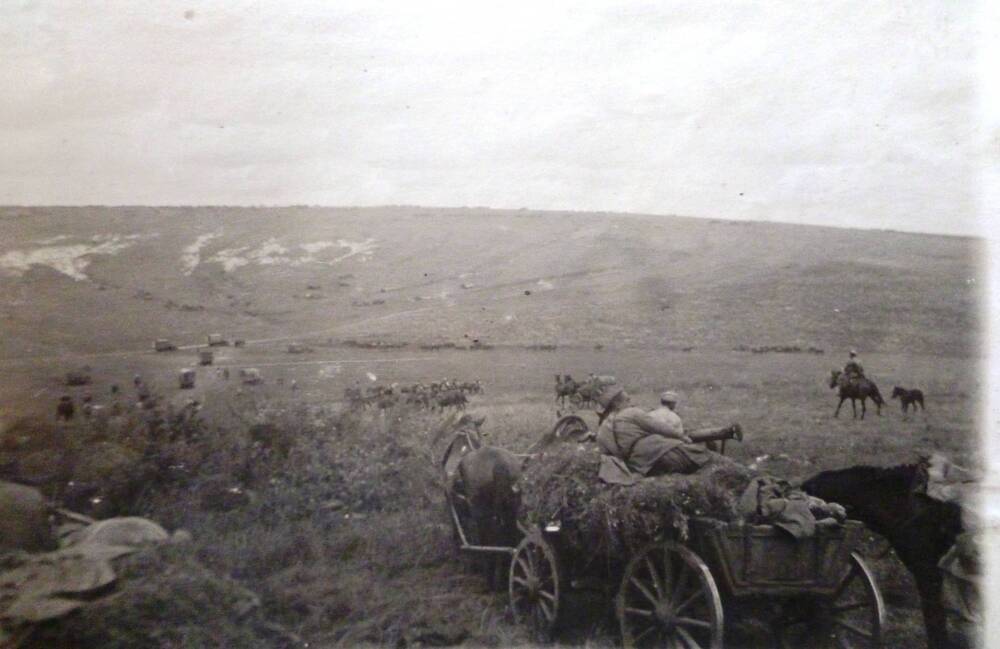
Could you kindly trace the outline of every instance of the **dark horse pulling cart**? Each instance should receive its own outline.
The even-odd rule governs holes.
[[[510,604],[516,619],[529,626],[538,637],[551,637],[561,616],[566,616],[566,593],[582,584],[600,583],[599,589],[613,596],[624,647],[661,646],[673,649],[719,649],[723,648],[725,609],[746,603],[757,607],[764,598],[778,614],[770,622],[780,647],[881,647],[885,613],[882,597],[870,569],[854,550],[860,540],[864,526],[858,522],[818,524],[814,537],[797,540],[774,526],[723,522],[708,518],[691,518],[686,541],[669,534],[634,550],[630,556],[620,560],[608,557],[584,557],[564,540],[559,520],[531,528],[519,527],[523,537],[515,547],[471,544],[451,493],[447,502],[462,551],[510,556],[509,585]],[[562,419],[548,438],[579,439],[581,419],[567,423]]]

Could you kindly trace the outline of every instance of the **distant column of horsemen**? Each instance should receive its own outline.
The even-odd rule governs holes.
[[[468,395],[484,393],[481,381],[461,381],[446,378],[441,380],[427,383],[419,382],[402,386],[397,383],[386,385],[375,385],[364,387],[356,385],[344,389],[345,400],[353,407],[387,409],[399,404],[405,404],[435,410],[443,410],[450,407],[464,411],[468,401]]]

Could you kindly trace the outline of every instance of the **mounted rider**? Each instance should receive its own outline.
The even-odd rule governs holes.
[[[843,381],[845,385],[860,382],[861,379],[865,378],[864,371],[857,354],[856,350],[852,349],[849,352],[849,359],[843,369]]]

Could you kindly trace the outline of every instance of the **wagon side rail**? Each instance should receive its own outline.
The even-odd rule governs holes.
[[[474,544],[469,541],[461,520],[456,509],[452,495],[448,494],[447,499],[449,511],[459,543],[459,550],[464,552],[475,553],[485,553],[513,555],[515,551],[515,547],[500,546],[478,545]]]
[[[709,519],[693,519],[693,546],[709,565],[717,580],[725,591],[736,597],[752,595],[791,596],[807,593],[823,596],[834,594],[850,564],[851,553],[859,542],[865,526],[857,521],[817,525],[814,537],[797,540],[773,525],[729,524]]]

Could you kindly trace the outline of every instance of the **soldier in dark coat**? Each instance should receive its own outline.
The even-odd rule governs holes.
[[[57,408],[57,415],[56,413],[57,420],[68,421],[73,418],[75,411],[75,407],[71,397],[68,395],[63,395],[60,399]]]

